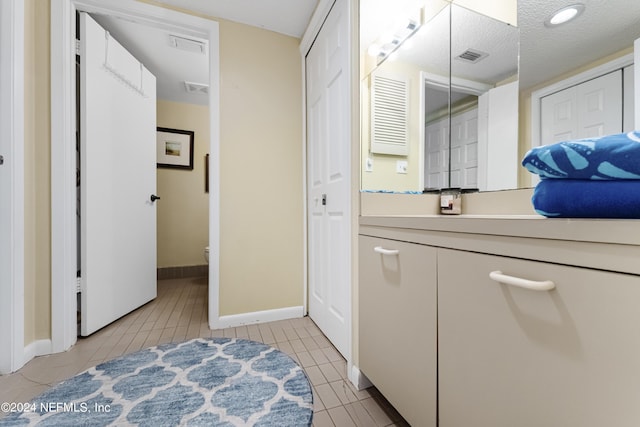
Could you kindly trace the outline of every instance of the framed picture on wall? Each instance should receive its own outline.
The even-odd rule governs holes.
[[[194,131],[182,130],[158,127],[157,130],[157,167],[170,168],[176,168],[193,170],[194,140]]]

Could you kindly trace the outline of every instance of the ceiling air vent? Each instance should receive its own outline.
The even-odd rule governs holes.
[[[207,94],[208,92],[208,85],[199,83],[189,82],[185,81],[184,84],[185,84],[185,88],[188,93],[196,93]]]
[[[485,52],[480,51],[473,49],[468,49],[456,57],[456,59],[467,62],[472,63],[476,63],[490,55]]]
[[[174,35],[169,35],[169,44],[174,48],[182,50],[196,53],[205,54],[206,52],[205,43],[200,41],[186,38]]]

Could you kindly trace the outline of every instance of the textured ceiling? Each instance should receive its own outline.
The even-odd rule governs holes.
[[[209,97],[201,92],[190,93],[185,90],[185,81],[203,84],[209,84],[208,54],[190,52],[176,49],[170,46],[169,39],[172,34],[180,36],[176,33],[169,33],[160,29],[106,15],[94,15],[95,19],[135,56],[156,76],[158,98],[179,102],[206,105]],[[158,2],[173,6],[183,10],[189,10],[209,16],[216,17],[257,27],[298,38],[302,37],[319,0],[158,0]]]
[[[452,61],[454,75],[486,83],[498,81],[514,69],[514,61],[518,61],[519,48],[519,81],[521,89],[528,88],[546,81],[608,55],[632,46],[634,40],[640,38],[640,0],[577,0],[586,6],[585,12],[574,21],[555,28],[546,28],[543,23],[554,11],[577,2],[574,0],[518,0],[518,31],[507,25],[454,5],[452,21],[452,54],[457,56],[463,49],[470,48],[487,52],[491,55],[474,65],[464,65],[458,61]],[[409,52],[398,51],[400,59],[413,61],[425,70],[448,70],[447,12],[434,17],[415,37],[414,44]],[[363,50],[388,26],[398,18],[391,10],[405,11],[420,4],[442,4],[442,0],[399,0],[395,2],[380,0],[361,0],[361,41]]]
[[[317,5],[318,0],[157,0],[158,2],[207,15],[266,29],[280,33],[300,38],[308,26],[311,16]]]
[[[555,28],[546,28],[543,23],[553,12],[576,1],[568,0],[520,0],[518,4],[518,19],[520,30],[520,88],[527,88],[552,78],[633,45],[633,41],[640,37],[640,0],[578,0],[587,7],[581,16],[570,22]]]
[[[518,0],[518,17],[520,56],[519,78],[521,88],[531,87],[617,51],[632,46],[635,39],[640,38],[640,0],[580,0],[586,7],[585,12],[574,21],[556,28],[546,28],[543,23],[553,11],[575,2],[574,0]],[[204,103],[202,94],[183,94],[183,80],[205,83],[207,73],[206,56],[168,49],[167,34],[144,26],[106,18],[98,20],[110,30],[119,41],[135,53],[158,78],[158,94],[164,98],[197,103]],[[466,65],[458,61],[452,61],[455,75],[488,83],[498,81],[512,72],[514,58],[517,54],[518,38],[513,35],[514,28],[455,6],[453,13],[453,39],[452,51],[456,55],[468,47],[487,52],[490,56],[474,65]],[[156,0],[177,7],[298,37],[302,35],[319,0]],[[438,11],[447,3],[443,0],[361,0],[361,41],[364,49],[385,29],[402,17],[410,16],[426,3]],[[426,70],[448,69],[448,40],[441,35],[446,33],[446,16],[438,15],[414,37],[415,47],[401,55],[410,57]]]

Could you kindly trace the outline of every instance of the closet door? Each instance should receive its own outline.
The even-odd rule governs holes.
[[[448,174],[449,144],[449,133],[448,120],[443,120],[427,125],[425,129],[425,188],[436,189],[444,188],[449,186]]]
[[[623,132],[629,132],[637,129],[635,125],[635,65],[631,65],[623,68],[623,99],[624,103],[623,110]],[[640,123],[638,123],[639,127]]]
[[[478,109],[475,108],[471,110],[451,117],[451,145],[450,149],[451,163],[451,187],[472,188],[478,188]]]
[[[565,140],[600,136],[622,132],[623,111],[622,80],[622,70],[618,70],[597,78],[563,90],[542,98],[541,103],[541,125],[542,145]]]
[[[351,107],[350,96],[351,92],[349,59],[350,35],[349,1],[337,0],[306,58],[307,108],[307,176],[309,315],[338,350],[349,360],[351,352],[351,186]]]

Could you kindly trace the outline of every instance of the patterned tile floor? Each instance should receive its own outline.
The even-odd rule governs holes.
[[[220,336],[245,338],[270,344],[293,357],[305,370],[312,384],[314,395],[314,427],[334,426],[338,427],[357,426],[368,427],[409,426],[394,409],[374,387],[358,392],[346,378],[346,362],[309,317],[212,331],[207,326],[207,284],[205,278],[164,280],[158,281],[158,297],[153,301],[111,324],[87,338],[79,338],[77,343],[67,352],[35,358],[16,373],[0,377],[0,402],[26,402],[55,384],[97,364],[118,356],[162,343],[186,340],[199,337],[215,337]]]

